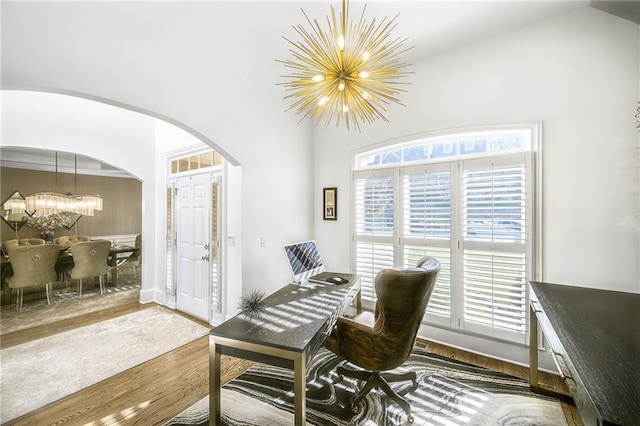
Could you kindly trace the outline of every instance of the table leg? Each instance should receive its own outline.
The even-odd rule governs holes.
[[[110,267],[111,271],[111,281],[113,286],[117,288],[118,282],[118,274],[117,259],[117,255],[113,255],[115,256],[109,258],[108,263]]]
[[[220,408],[221,404],[220,393],[221,395],[221,380],[220,376],[221,356],[211,335],[209,338],[209,391],[209,425],[214,426],[220,424],[221,418]]]
[[[529,375],[530,387],[532,389],[538,389],[538,324],[535,310],[532,304],[530,304],[530,326],[529,359],[530,371]]]
[[[538,320],[536,314],[535,302],[530,303],[530,327],[529,358],[530,370],[529,374],[530,388],[531,391],[538,394],[554,397],[566,402],[573,403],[573,400],[571,396],[557,391],[539,383],[539,373],[538,368],[539,364],[538,359]]]
[[[304,426],[306,423],[306,356],[303,352],[298,359],[294,359],[294,420],[296,426]]]

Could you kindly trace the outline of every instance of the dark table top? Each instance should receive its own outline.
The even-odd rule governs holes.
[[[259,318],[249,318],[246,314],[241,313],[212,329],[210,335],[217,336],[297,352],[305,352],[319,333],[327,332],[327,326],[331,327],[335,320],[339,306],[343,303],[355,282],[350,282],[346,284],[337,285],[331,284],[311,284],[305,285],[289,284],[265,298],[265,311]]]
[[[636,425],[640,420],[640,294],[596,289],[538,282],[531,282],[531,287],[545,314],[553,327],[600,414],[607,421],[624,425]]]
[[[73,267],[73,258],[67,246],[66,248],[62,248],[56,262],[56,270],[60,272]],[[120,245],[111,248],[109,254],[110,259],[115,255],[125,253],[130,253],[134,254],[141,249],[124,245]],[[3,255],[0,258],[0,265],[4,273],[8,275],[13,275],[13,270],[9,258]]]

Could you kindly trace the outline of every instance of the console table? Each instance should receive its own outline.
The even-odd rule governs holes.
[[[530,384],[533,391],[547,394],[552,393],[538,385],[538,323],[544,333],[561,374],[565,379],[585,425],[636,425],[640,419],[640,294],[604,290],[538,282],[530,282]]]
[[[220,425],[220,369],[221,355],[227,355],[288,368],[294,370],[294,417],[296,425],[305,425],[306,397],[306,366],[331,332],[336,321],[355,300],[358,311],[361,307],[360,292],[360,280],[358,276],[350,275],[348,283],[337,285],[326,283],[310,283],[305,285],[289,284],[265,299],[265,310],[258,318],[252,318],[242,312],[211,330],[209,340],[210,390],[210,425]]]

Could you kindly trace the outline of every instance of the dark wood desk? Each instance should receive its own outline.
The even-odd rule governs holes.
[[[532,390],[539,391],[537,372],[538,324],[540,324],[561,373],[565,379],[585,425],[637,425],[640,421],[640,294],[611,291],[537,282],[531,282],[530,323],[530,377]]]
[[[265,299],[266,307],[264,314],[256,319],[251,319],[241,313],[213,329],[210,333],[209,363],[210,367],[210,425],[220,425],[220,365],[221,355],[228,355],[292,369],[294,373],[294,417],[296,425],[305,425],[306,397],[306,364],[324,343],[326,337],[331,331],[337,319],[355,299],[357,308],[360,308],[360,278],[354,275],[350,278],[349,283],[339,285],[310,283],[304,286],[290,284],[269,296]]]

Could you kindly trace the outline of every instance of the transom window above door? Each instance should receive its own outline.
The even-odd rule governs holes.
[[[170,164],[171,168],[171,174],[192,171],[221,165],[222,161],[222,156],[214,150],[210,150],[205,152],[171,160]]]

